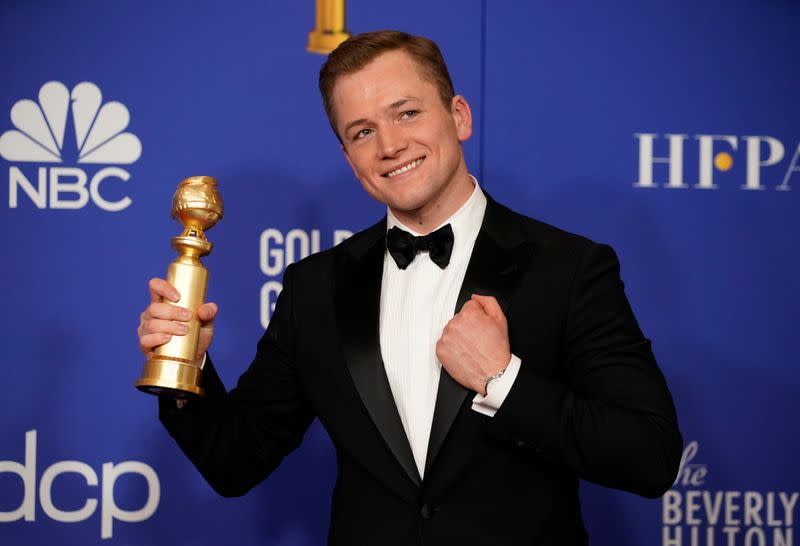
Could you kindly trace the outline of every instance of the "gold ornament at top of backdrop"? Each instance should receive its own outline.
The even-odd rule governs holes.
[[[316,0],[316,25],[314,30],[309,33],[307,50],[313,53],[328,54],[351,35],[345,29],[345,0]]]

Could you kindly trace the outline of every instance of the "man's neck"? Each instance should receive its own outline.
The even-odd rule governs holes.
[[[390,209],[395,218],[405,226],[422,235],[426,235],[435,229],[456,213],[469,199],[475,190],[475,180],[464,170],[452,184],[447,187],[443,193],[421,208],[413,211],[402,211]]]

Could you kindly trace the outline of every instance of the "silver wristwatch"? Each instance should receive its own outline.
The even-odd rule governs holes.
[[[487,395],[488,395],[488,387],[491,382],[503,376],[506,370],[506,367],[495,375],[485,377],[485,384],[484,389]]]

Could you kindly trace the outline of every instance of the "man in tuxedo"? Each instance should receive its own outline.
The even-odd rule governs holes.
[[[216,491],[225,496],[241,495],[262,481],[299,442],[314,416],[325,426],[336,449],[338,474],[333,496],[329,543],[346,546],[475,543],[505,545],[586,545],[578,497],[579,478],[649,497],[659,497],[672,483],[679,464],[682,442],[670,393],[624,294],[616,256],[610,248],[514,213],[488,196],[468,172],[460,144],[471,136],[472,116],[467,100],[455,93],[439,49],[432,41],[391,30],[354,36],[330,55],[319,76],[327,114],[346,158],[367,193],[387,206],[387,217],[343,243],[288,267],[273,317],[250,367],[227,393],[206,353],[217,308],[212,302],[195,310],[203,324],[198,360],[205,358],[203,386],[207,396],[181,405],[166,397],[160,398],[160,418],[176,441]],[[179,293],[162,279],[150,281],[152,302],[141,316],[140,347],[146,355],[173,335],[185,334],[190,311],[178,307]]]

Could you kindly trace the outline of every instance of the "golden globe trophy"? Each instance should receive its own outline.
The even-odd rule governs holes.
[[[190,330],[184,336],[173,335],[169,342],[156,348],[152,357],[145,362],[142,375],[134,384],[139,390],[153,394],[167,394],[180,399],[205,395],[200,385],[202,376],[201,363],[197,359],[200,324],[196,316],[196,309],[204,303],[207,284],[208,270],[204,267],[199,258],[210,253],[213,245],[207,240],[204,231],[214,226],[223,217],[223,204],[217,189],[217,180],[209,176],[195,176],[183,180],[179,185],[173,198],[171,214],[184,228],[182,235],[171,238],[172,246],[180,255],[169,265],[166,280],[176,288],[181,297],[176,304],[195,312],[188,324]]]
[[[345,27],[345,0],[316,0],[316,21],[315,28],[308,35],[307,51],[313,53],[328,54],[350,36]]]

